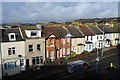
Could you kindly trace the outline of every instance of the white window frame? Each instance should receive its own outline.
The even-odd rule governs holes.
[[[16,54],[16,48],[14,47],[10,47],[12,48],[8,48],[8,55],[12,55]],[[10,54],[9,52],[10,49]]]
[[[10,42],[11,41],[15,41],[16,40],[15,33],[9,33],[8,35],[9,37]],[[15,36],[14,37],[12,40],[11,36]]]
[[[30,34],[31,37],[37,37],[38,33],[38,31],[31,31]],[[32,35],[32,33],[36,33],[36,35]]]
[[[31,43],[32,47],[31,49],[29,46],[31,45],[28,45],[28,49],[29,52],[33,52],[33,46]],[[29,50],[32,49],[32,51]]]
[[[38,44],[37,45],[37,51],[41,51],[41,45],[42,44]],[[40,45],[39,48],[38,45],[39,45]]]
[[[15,60],[14,62],[10,62],[4,63],[4,69],[9,69],[16,68],[17,67],[16,62]]]

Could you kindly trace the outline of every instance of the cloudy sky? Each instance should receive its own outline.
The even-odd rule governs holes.
[[[114,3],[113,0],[104,2],[105,0],[101,2],[93,1],[95,2],[93,2],[89,0],[85,2],[85,0],[83,0],[80,2],[75,2],[77,1],[71,2],[46,2],[35,0],[32,2],[33,0],[26,0],[19,2],[16,1],[18,0],[12,0],[15,2],[10,2],[10,0],[4,0],[4,2],[2,2],[2,21],[3,23],[16,22],[42,22],[59,21],[68,21],[76,19],[90,18],[111,17],[117,17],[118,15],[118,0],[114,0]]]

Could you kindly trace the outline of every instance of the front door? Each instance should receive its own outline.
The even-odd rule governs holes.
[[[26,59],[26,69],[30,68],[29,67],[29,59]]]

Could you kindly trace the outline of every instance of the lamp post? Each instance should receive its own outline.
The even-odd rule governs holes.
[[[98,53],[99,55],[98,51],[98,47],[97,49],[97,53],[96,60],[96,74],[98,72],[98,68],[99,58]]]
[[[103,50],[105,43],[104,39],[105,40],[104,28],[103,26],[103,43],[102,48],[102,52],[101,56],[103,56]]]

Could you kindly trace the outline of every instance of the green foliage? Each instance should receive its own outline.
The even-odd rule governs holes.
[[[76,56],[76,52],[71,52],[70,57],[75,57]]]
[[[51,59],[49,58],[47,58],[46,61],[46,63],[49,63],[47,64],[51,63]]]

